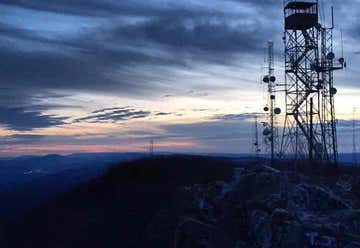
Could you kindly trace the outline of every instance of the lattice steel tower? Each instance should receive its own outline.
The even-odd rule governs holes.
[[[271,162],[272,166],[274,164],[275,158],[279,151],[279,141],[277,123],[277,115],[281,114],[281,109],[276,106],[276,78],[274,72],[275,71],[274,66],[274,45],[273,41],[268,41],[267,57],[268,67],[268,73],[263,78],[263,83],[267,84],[267,94],[268,92],[267,101],[267,106],[264,107],[264,111],[268,114],[268,122],[264,122],[265,128],[263,132],[264,140],[265,144],[270,147]]]
[[[344,58],[340,58],[336,62],[333,50],[333,32],[334,24],[332,12],[332,22],[331,27],[327,27],[319,21],[319,4],[317,0],[307,1],[302,1],[284,0],[285,31],[284,33],[285,53],[285,98],[286,110],[283,135],[281,145],[281,154],[285,156],[290,156],[299,159],[319,160],[337,163],[337,142],[334,97],[337,91],[334,87],[333,76],[334,70],[343,69],[346,65]]]

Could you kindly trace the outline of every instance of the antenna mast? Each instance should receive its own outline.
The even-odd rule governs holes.
[[[149,145],[149,153],[152,157],[154,154],[154,140],[150,140]]]
[[[357,155],[356,138],[356,108],[354,108],[353,111],[353,121],[352,125],[353,133],[353,161],[356,167],[357,165]]]
[[[263,81],[265,83],[268,85],[267,89],[268,93],[268,101],[267,105],[264,109],[265,112],[268,112],[269,123],[264,123],[265,128],[263,133],[265,141],[270,147],[271,165],[274,165],[275,155],[278,145],[278,131],[275,125],[276,121],[276,115],[281,113],[281,109],[276,107],[276,98],[275,94],[276,90],[276,83],[275,85],[276,78],[274,75],[274,45],[273,41],[268,41],[268,74],[264,76]]]

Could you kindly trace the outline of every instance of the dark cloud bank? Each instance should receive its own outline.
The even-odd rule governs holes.
[[[32,10],[46,11],[50,13],[78,15],[80,23],[83,16],[92,17],[97,26],[89,29],[74,36],[68,37],[60,33],[53,37],[45,33],[34,31],[34,26],[30,31],[24,19],[24,25],[0,23],[0,33],[1,79],[3,86],[10,87],[14,85],[36,89],[73,89],[105,91],[111,92],[115,89],[120,92],[140,92],[154,89],[157,85],[147,85],[147,81],[154,81],[149,72],[158,72],[161,67],[176,68],[189,65],[194,62],[207,63],[231,63],[229,56],[238,53],[260,53],[263,46],[266,29],[261,27],[258,20],[244,13],[228,13],[224,10],[215,11],[184,4],[180,6],[168,7],[151,2],[145,3],[138,1],[70,1],[62,0],[56,1],[31,0],[27,1],[2,1],[0,4]],[[31,41],[31,51],[22,49],[27,43]],[[144,20],[135,22],[130,18]],[[8,43],[9,37],[12,41],[12,47]],[[141,66],[145,71],[138,70]],[[51,49],[42,49],[47,46]],[[170,79],[166,77],[164,81]]]
[[[20,131],[26,131],[39,128],[45,128],[53,126],[63,125],[66,118],[62,117],[57,117],[50,115],[45,115],[38,111],[29,111],[28,109],[19,107],[17,108],[12,108],[0,107],[0,124],[10,129]]]

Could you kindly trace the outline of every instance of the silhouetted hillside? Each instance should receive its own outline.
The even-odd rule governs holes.
[[[162,210],[174,208],[174,198],[179,187],[197,184],[204,184],[219,180],[229,179],[232,174],[234,162],[228,159],[197,157],[187,157],[173,156],[171,157],[160,157],[129,162],[112,168],[103,176],[81,186],[48,205],[36,209],[17,222],[10,225],[8,235],[11,247],[20,248],[35,247],[39,248],[46,247],[67,247],[108,247],[138,247],[144,240],[145,230],[152,218]]]
[[[0,158],[0,197],[2,204],[0,204],[0,219],[10,219],[29,211],[33,207],[46,203],[64,193],[70,190],[84,182],[103,174],[111,165],[133,160],[144,157],[144,154],[136,153],[93,153],[91,154],[75,154],[64,156],[57,155],[37,156],[27,156],[12,158]]]

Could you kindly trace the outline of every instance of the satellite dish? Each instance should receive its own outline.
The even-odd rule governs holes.
[[[268,76],[264,76],[263,81],[265,83],[269,83],[269,77]]]
[[[266,107],[264,107],[264,111],[267,112],[269,111],[269,109],[266,105]]]
[[[332,95],[336,95],[337,93],[337,89],[333,87],[330,89],[330,94]]]
[[[345,59],[341,57],[340,59],[339,57],[339,63],[343,64],[345,61]]]
[[[266,136],[270,135],[271,134],[271,130],[269,128],[265,128],[263,131],[263,135]]]
[[[270,82],[275,82],[276,81],[276,77],[275,76],[271,76],[270,78]]]
[[[336,55],[332,52],[331,52],[327,54],[326,58],[329,60],[334,60],[335,56]]]
[[[281,114],[281,109],[279,108],[275,108],[274,111],[275,114],[277,115]]]

